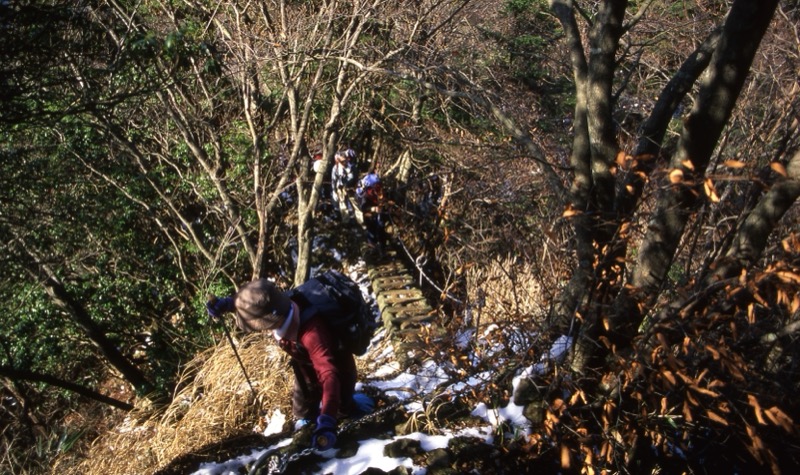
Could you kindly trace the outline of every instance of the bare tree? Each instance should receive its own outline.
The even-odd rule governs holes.
[[[688,294],[674,292],[668,275],[677,261],[692,260],[690,246],[706,205],[720,200],[711,175],[720,148],[758,52],[778,6],[778,1],[757,2],[735,0],[726,12],[721,24],[698,41],[695,51],[687,57],[665,85],[640,128],[631,153],[625,151],[616,114],[627,85],[621,58],[628,54],[626,37],[658,2],[637,3],[639,10],[631,12],[627,0],[594,3],[595,12],[581,9],[577,1],[551,0],[550,5],[564,29],[571,56],[576,94],[571,162],[573,173],[570,204],[566,214],[574,226],[578,266],[552,312],[556,332],[575,336],[570,362],[573,371],[588,378],[603,378],[590,385],[602,398],[618,396],[631,374],[614,381],[613,361],[621,362],[638,349],[664,348],[682,341],[681,333],[665,330],[682,316],[706,314],[712,306],[725,306],[713,293],[731,284],[727,280],[756,265],[772,233],[780,227],[781,218],[799,197],[793,172],[784,173],[740,220],[740,225],[721,248],[726,249],[690,266],[701,276]],[[695,105],[686,113],[675,142],[666,141],[669,124],[689,97]],[[755,434],[750,449],[777,470],[776,456],[767,449],[762,450]],[[796,160],[785,153],[771,159],[794,170]],[[796,143],[796,127],[787,128],[786,140]],[[652,207],[647,228],[639,228],[640,223]],[[589,22],[585,30],[578,24],[581,17]],[[646,187],[657,191],[653,197],[644,193]],[[711,414],[720,409],[712,404]]]

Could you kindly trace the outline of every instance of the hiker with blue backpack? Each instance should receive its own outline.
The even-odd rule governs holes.
[[[385,247],[388,243],[388,234],[386,228],[388,219],[388,215],[384,209],[385,203],[385,198],[380,177],[376,172],[370,172],[360,180],[356,189],[356,196],[358,204],[363,216],[363,220],[366,231],[368,245],[380,255],[382,255]]]
[[[243,331],[272,331],[280,347],[291,356],[291,365],[296,378],[292,392],[292,412],[297,421],[297,429],[316,420],[312,441],[313,448],[320,450],[330,449],[335,445],[338,420],[343,417],[359,417],[374,411],[374,401],[365,394],[355,393],[357,374],[354,356],[364,354],[375,329],[375,321],[370,308],[366,305],[356,283],[337,271],[331,270],[312,279],[292,290],[284,292],[267,279],[255,280],[243,286],[231,297],[211,297],[206,305],[209,315],[216,319],[229,312],[234,313],[236,325]]]

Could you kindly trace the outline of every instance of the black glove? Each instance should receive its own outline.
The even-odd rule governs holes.
[[[226,297],[222,298],[212,297],[206,304],[206,308],[209,315],[214,318],[219,319],[225,313],[234,311],[234,301],[232,297]]]
[[[314,432],[312,443],[314,449],[322,451],[332,448],[335,444],[337,439],[336,434],[336,426],[337,422],[335,418],[328,415],[322,414],[317,419],[317,426]]]

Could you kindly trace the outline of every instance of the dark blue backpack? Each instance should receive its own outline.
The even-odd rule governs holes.
[[[331,270],[311,279],[289,292],[289,297],[300,306],[300,319],[301,325],[313,317],[319,315],[327,324],[340,343],[340,348],[346,349],[355,355],[362,355],[366,352],[377,326],[375,319],[370,307],[366,303],[357,284],[350,278],[335,270]]]

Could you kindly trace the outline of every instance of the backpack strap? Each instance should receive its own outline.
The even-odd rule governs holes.
[[[295,288],[289,291],[288,297],[297,304],[300,312],[299,317],[299,321],[301,326],[318,313],[316,308],[315,308],[304,294]]]

